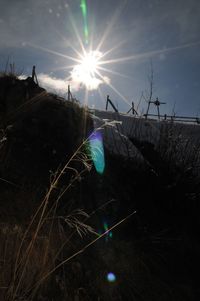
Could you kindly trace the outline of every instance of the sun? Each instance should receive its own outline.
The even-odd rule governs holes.
[[[120,71],[116,71],[115,65],[124,63],[153,58],[151,57],[174,51],[199,45],[199,41],[191,43],[179,45],[173,47],[158,49],[141,53],[130,53],[130,55],[118,57],[115,56],[115,50],[124,50],[124,45],[129,42],[129,38],[119,39],[119,41],[113,44],[110,39],[111,35],[115,35],[115,26],[118,19],[123,10],[126,1],[122,1],[122,5],[116,6],[108,25],[102,33],[99,39],[99,32],[95,32],[95,28],[89,28],[88,15],[87,13],[88,9],[86,0],[81,0],[80,8],[81,8],[83,19],[83,28],[78,28],[69,5],[67,5],[67,14],[69,22],[69,26],[73,29],[73,36],[66,36],[57,31],[56,31],[62,41],[62,47],[64,44],[69,51],[70,55],[29,42],[23,42],[27,46],[32,47],[62,58],[68,62],[67,66],[63,61],[62,66],[54,68],[54,71],[62,71],[66,72],[64,80],[57,80],[55,85],[59,90],[60,85],[65,88],[65,86],[70,86],[73,91],[79,91],[84,92],[84,103],[88,103],[89,96],[95,93],[88,93],[96,90],[103,104],[105,104],[105,91],[104,87],[109,88],[110,91],[114,93],[114,97],[120,97],[120,100],[130,107],[132,105],[127,97],[121,93],[116,83],[115,78],[116,76],[132,82],[136,79],[121,72],[122,68],[118,69]],[[111,45],[111,48],[106,48],[106,44]],[[55,79],[50,78],[51,81],[55,82]],[[138,105],[140,104],[140,99]]]
[[[87,89],[88,90],[93,90],[97,88],[102,81],[102,79],[98,76],[101,60],[103,53],[99,51],[96,50],[92,50],[88,52],[85,51],[83,55],[80,56],[80,63],[74,66],[71,72],[71,76],[73,80],[82,83]]]
[[[85,95],[84,98],[84,103],[88,103],[88,95],[93,95],[88,92],[97,91],[103,104],[105,101],[101,86],[107,86],[124,102],[130,106],[129,100],[111,83],[114,76],[117,76],[131,80],[131,78],[121,72],[114,71],[112,65],[114,63],[132,60],[133,56],[126,58],[115,58],[114,51],[120,48],[125,42],[121,40],[110,48],[105,47],[112,29],[118,16],[118,8],[114,14],[109,24],[109,25],[103,33],[97,45],[94,38],[94,33],[89,36],[89,32],[93,32],[88,30],[86,7],[86,1],[81,0],[81,7],[84,18],[84,36],[81,36],[70,9],[68,9],[68,15],[71,26],[74,31],[73,35],[76,39],[69,44],[68,40],[59,31],[58,33],[67,48],[69,47],[72,54],[61,53],[57,51],[31,43],[28,43],[28,45],[54,55],[58,56],[67,60],[69,64],[58,67],[53,71],[66,71],[65,83],[71,87],[72,91],[83,91]],[[113,58],[109,58],[111,54]]]
[[[99,62],[103,54],[99,51],[98,51],[94,50],[96,51],[91,51],[85,54],[82,59],[81,66],[81,67],[86,74],[91,74],[89,75],[94,76],[97,71],[99,64]]]

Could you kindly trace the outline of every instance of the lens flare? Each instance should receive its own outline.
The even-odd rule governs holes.
[[[72,81],[79,83],[80,85],[82,84],[86,87],[88,91],[95,90],[97,89],[99,85],[107,81],[105,77],[101,79],[96,76],[97,71],[99,63],[100,58],[101,60],[102,53],[98,51],[91,51],[87,53],[86,53],[82,56],[79,64],[74,66],[74,67],[71,72],[71,77]]]
[[[103,139],[101,134],[99,130],[98,132],[95,132],[90,136],[89,141],[89,147],[92,160],[94,164],[96,170],[99,174],[103,174],[105,167],[104,146],[103,148]]]
[[[114,273],[110,272],[108,273],[106,279],[107,277],[107,281],[112,283],[116,281],[116,277]]]
[[[87,17],[87,4],[86,0],[81,0],[81,4],[80,5],[82,13],[84,25],[84,29],[83,32],[84,30],[85,43],[88,44],[89,40],[88,42],[89,36],[88,24]]]
[[[86,73],[88,73],[92,75],[94,75],[97,69],[98,69],[99,61],[102,55],[103,54],[99,51],[91,51],[87,53],[83,56],[81,63],[82,68],[84,69]]]
[[[105,237],[106,241],[108,241],[108,239],[113,237],[113,235],[112,231],[109,231],[109,228],[107,222],[104,222],[103,224],[104,232],[108,232],[107,233]]]

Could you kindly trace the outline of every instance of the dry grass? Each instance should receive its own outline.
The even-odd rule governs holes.
[[[56,235],[58,223],[54,222],[56,215],[56,209],[61,198],[81,175],[90,169],[90,162],[83,150],[83,148],[86,142],[84,142],[73,155],[62,169],[62,170],[55,174],[51,182],[50,188],[41,203],[31,221],[27,229],[20,234],[20,236],[17,230],[17,240],[14,242],[16,245],[14,256],[10,255],[12,259],[12,266],[10,266],[10,270],[4,273],[11,276],[7,284],[9,287],[7,291],[8,300],[17,300],[17,298],[24,298],[25,301],[27,296],[31,294],[31,299],[36,295],[37,290],[34,283],[45,276],[49,271],[53,269],[55,265],[55,256],[62,244],[67,239],[62,237],[60,244],[51,238]],[[81,213],[80,211],[72,216],[64,217],[67,224],[76,229],[79,233],[88,231],[91,229],[79,220]],[[52,199],[52,195],[58,188],[59,183],[63,175],[68,171],[72,171],[74,174],[67,186],[58,193],[57,197]],[[82,170],[78,171],[73,167],[73,163],[79,161]],[[6,282],[2,285],[6,287]]]
[[[76,182],[81,180],[82,176],[91,169],[92,164],[91,160],[91,156],[88,151],[88,137],[80,146],[77,150],[71,157],[61,170],[59,170],[51,176],[51,180],[50,187],[40,204],[26,229],[16,225],[12,226],[4,224],[1,228],[1,244],[0,257],[2,264],[1,285],[2,298],[9,301],[20,300],[34,300],[45,291],[49,289],[52,276],[55,282],[58,269],[84,251],[114,228],[121,224],[126,218],[116,224],[106,232],[99,236],[86,222],[94,212],[89,216],[82,210],[76,210],[65,216],[57,216],[57,209],[62,198]],[[80,237],[89,233],[95,234],[96,238],[87,243],[77,251],[68,257],[58,262],[64,247],[68,246],[74,233],[78,233]],[[63,187],[60,184],[65,173],[71,173],[71,178],[68,184]],[[66,225],[64,230],[63,224]]]

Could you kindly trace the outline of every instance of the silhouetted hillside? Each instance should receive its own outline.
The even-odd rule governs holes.
[[[198,140],[181,134],[181,129],[177,129],[173,123],[163,125],[156,123],[159,130],[155,127],[148,126],[146,131],[146,121],[138,119],[131,128],[129,123],[103,126],[105,159],[105,169],[103,173],[98,174],[92,164],[90,144],[85,143],[83,148],[76,150],[95,127],[101,126],[104,122],[98,117],[93,118],[76,102],[69,102],[40,88],[31,78],[20,80],[13,76],[2,76],[0,80],[0,123],[1,127],[0,152],[0,278],[0,301],[42,301],[46,300],[67,301],[101,300],[106,301],[164,301],[197,301],[200,297],[198,272],[200,267],[199,253],[200,247],[199,239],[200,189],[199,159],[200,149]],[[95,152],[102,151],[102,145],[97,144]],[[198,128],[195,128],[195,137],[199,137]],[[127,126],[127,132],[123,131],[123,125]],[[131,135],[126,134],[131,129]]]
[[[92,121],[83,108],[80,107],[78,103],[73,102],[69,102],[55,95],[47,93],[44,88],[40,88],[30,77],[25,80],[20,80],[13,76],[4,76],[0,78],[0,120],[1,132],[0,155],[0,177],[3,179],[0,181],[1,197],[1,206],[3,206],[4,200],[4,191],[15,189],[16,187],[20,187],[24,190],[31,189],[39,191],[45,191],[49,185],[51,176],[57,169],[62,167],[81,144],[83,140],[92,130]],[[9,181],[15,185],[8,184]]]

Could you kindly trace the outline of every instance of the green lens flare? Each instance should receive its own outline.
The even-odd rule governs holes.
[[[108,226],[106,222],[104,222],[103,226],[105,231],[108,231],[109,227],[108,229]]]
[[[109,239],[110,237],[110,240],[113,236],[113,234],[110,230],[109,232],[109,227],[106,221],[105,223],[104,221],[103,225],[104,231],[109,233],[107,233],[105,238],[107,242]]]
[[[82,12],[84,18],[87,18],[87,7],[86,0],[81,0],[81,4]]]
[[[85,43],[88,44],[89,31],[88,28],[87,13],[87,4],[86,0],[81,0],[81,4],[80,5],[82,13],[84,24],[84,28],[83,32],[84,30]]]

